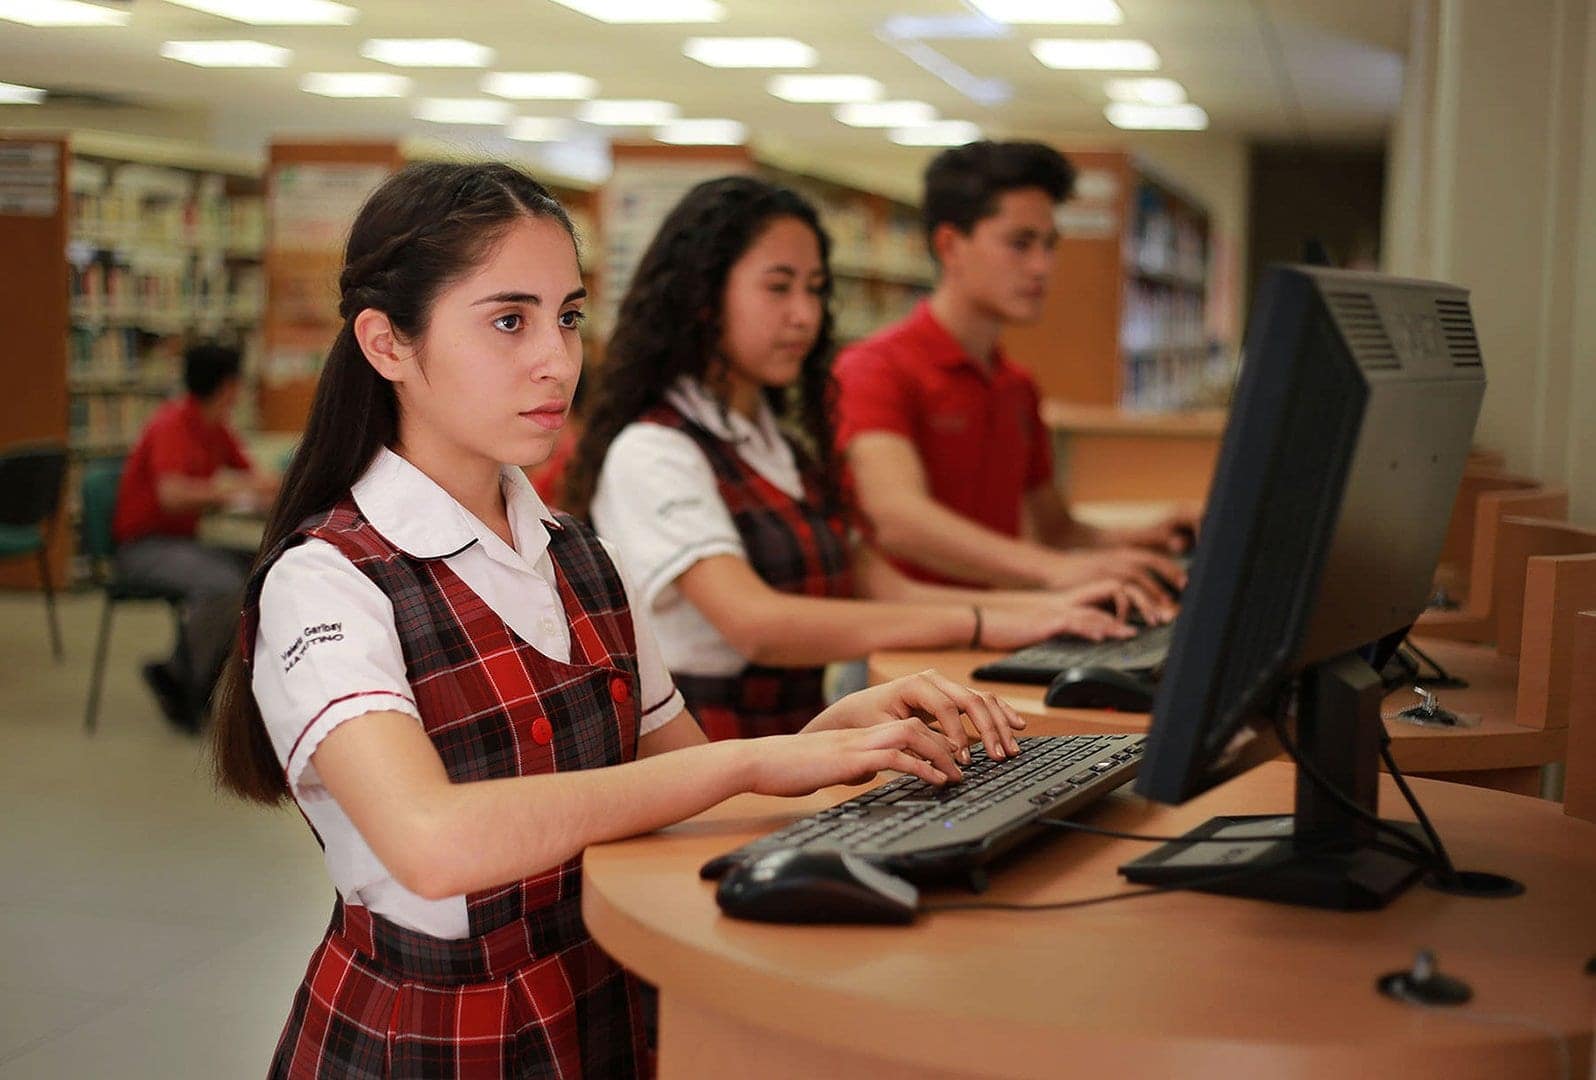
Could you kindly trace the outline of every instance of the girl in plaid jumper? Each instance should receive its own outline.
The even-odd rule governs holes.
[[[214,727],[219,778],[235,792],[271,805],[293,799],[321,844],[338,894],[330,924],[306,971],[269,1072],[275,1077],[639,1077],[651,1073],[648,1005],[638,984],[592,942],[580,920],[580,854],[587,845],[651,831],[745,791],[795,795],[894,768],[939,784],[957,777],[962,713],[993,746],[1013,751],[1020,718],[997,701],[927,674],[859,694],[813,717],[800,733],[746,743],[709,743],[663,668],[649,621],[607,547],[584,525],[543,505],[520,470],[545,460],[558,438],[581,369],[583,290],[570,220],[546,189],[507,165],[408,166],[374,191],[352,226],[340,280],[343,326],[327,357],[303,440],[286,476],[249,586],[240,643],[220,687]]]
[[[1134,602],[1156,623],[1166,616],[1162,602],[1137,586],[1105,582],[1054,593],[956,589],[913,583],[850,532],[833,451],[829,241],[811,204],[795,193],[753,177],[729,177],[697,185],[668,215],[644,256],[621,309],[566,491],[568,509],[585,514],[638,577],[644,607],[659,621],[665,658],[690,707],[712,739],[796,732],[821,708],[823,665],[890,648],[1015,648],[1066,632],[1097,640],[1132,636],[1122,617]]]

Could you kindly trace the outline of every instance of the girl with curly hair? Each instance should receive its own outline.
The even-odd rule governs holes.
[[[1136,588],[1107,581],[1053,594],[964,590],[911,582],[851,533],[832,443],[829,240],[812,206],[796,193],[756,178],[736,175],[699,184],[669,213],[644,255],[619,312],[566,488],[566,507],[589,517],[637,576],[641,597],[659,626],[664,657],[690,707],[712,740],[795,732],[821,710],[823,665],[890,648],[1018,647],[1066,632],[1097,640],[1132,636],[1123,618],[1132,602],[1159,619],[1154,600]]]

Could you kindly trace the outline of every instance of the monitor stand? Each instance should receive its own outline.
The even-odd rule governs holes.
[[[1256,898],[1298,905],[1345,910],[1373,910],[1385,906],[1424,872],[1413,860],[1393,852],[1405,849],[1397,839],[1376,829],[1372,821],[1353,813],[1327,793],[1305,770],[1298,768],[1294,814],[1213,818],[1174,841],[1119,869],[1131,882]],[[1384,730],[1381,716],[1382,684],[1376,672],[1362,658],[1349,654],[1306,669],[1300,677],[1296,731],[1299,753],[1337,790],[1372,816],[1377,812],[1380,751]],[[1422,841],[1425,836],[1415,823],[1386,822]],[[1279,837],[1272,843],[1257,837]]]

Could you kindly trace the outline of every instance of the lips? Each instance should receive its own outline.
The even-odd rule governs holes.
[[[563,426],[569,403],[562,401],[546,403],[531,410],[522,411],[518,414],[551,431]]]

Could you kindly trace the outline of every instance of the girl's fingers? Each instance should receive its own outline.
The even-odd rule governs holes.
[[[1012,733],[1011,717],[1017,715],[993,694],[978,692],[962,686],[933,671],[925,673],[943,693],[955,702],[970,719],[980,734],[988,755],[997,761],[1018,752],[1018,744]]]

